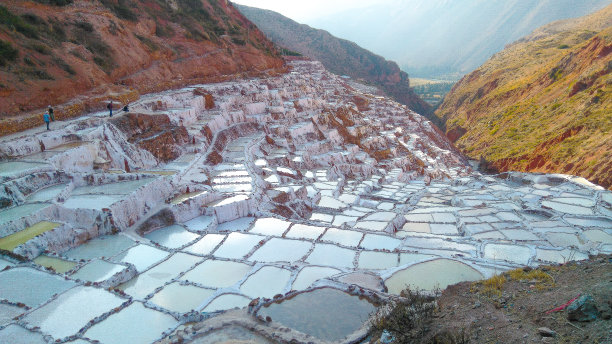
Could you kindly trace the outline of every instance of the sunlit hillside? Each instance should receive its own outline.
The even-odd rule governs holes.
[[[519,41],[497,54],[477,70],[466,76],[455,86],[436,113],[446,124],[447,135],[469,156],[476,159],[482,157],[498,170],[540,171],[578,174],[607,187],[612,186],[612,108],[610,95],[612,91],[612,26],[612,5],[594,14],[580,19],[554,23],[537,30],[531,35]]]

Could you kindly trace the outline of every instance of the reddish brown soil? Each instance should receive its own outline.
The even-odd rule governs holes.
[[[427,343],[436,334],[447,332],[458,334],[465,330],[465,338],[470,343],[525,343],[536,342],[559,343],[612,343],[612,322],[610,318],[610,308],[612,304],[612,255],[594,257],[588,261],[571,263],[559,266],[545,266],[540,268],[554,279],[554,284],[538,287],[534,281],[523,281],[509,280],[504,284],[500,295],[485,293],[483,287],[469,282],[461,283],[447,288],[438,300],[439,306],[430,325]],[[579,294],[592,296],[603,313],[596,321],[581,323],[567,320],[566,311],[561,311],[545,314],[550,310],[566,303]],[[548,327],[557,333],[555,337],[545,338],[537,332],[539,327]]]

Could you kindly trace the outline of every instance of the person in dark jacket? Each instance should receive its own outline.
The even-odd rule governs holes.
[[[50,119],[51,121],[55,121],[54,114],[54,110],[51,106],[50,104],[48,107],[48,112],[50,116]]]
[[[110,112],[110,117],[112,117],[113,113],[113,101],[111,100],[107,106],[107,110],[108,108]]]
[[[50,116],[48,112],[45,112],[43,116],[43,119],[46,124],[47,131],[48,130],[50,130],[49,126],[50,120]]]

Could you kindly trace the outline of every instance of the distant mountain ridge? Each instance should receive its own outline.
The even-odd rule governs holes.
[[[367,49],[397,62],[402,69],[414,76],[430,77],[449,76],[460,76],[473,70],[506,45],[528,34],[533,30],[552,21],[586,15],[602,8],[612,2],[607,0],[412,0],[379,0],[369,7],[346,11],[327,16],[323,15],[305,22],[311,26],[326,30],[338,37],[348,39]]]
[[[347,75],[355,79],[362,79],[378,87],[399,102],[408,106],[413,110],[426,116],[431,114],[431,107],[417,96],[410,87],[408,75],[400,69],[395,62],[389,61],[360,47],[355,43],[335,37],[325,31],[312,28],[307,25],[300,24],[276,12],[235,4],[233,5],[267,35],[270,40],[281,46],[322,62],[328,70],[339,75]]]
[[[445,123],[447,136],[470,157],[486,161],[488,166],[501,171],[510,170],[565,173],[579,175],[608,188],[612,188],[612,4],[596,13],[581,18],[556,22],[542,27],[498,53],[478,69],[467,75],[456,84],[435,113]]]

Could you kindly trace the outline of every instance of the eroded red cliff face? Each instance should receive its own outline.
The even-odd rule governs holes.
[[[24,116],[26,112],[52,105],[57,106],[56,117],[61,119],[77,115],[83,112],[103,108],[105,100],[113,98],[120,102],[128,102],[137,98],[139,94],[171,88],[193,83],[223,80],[241,73],[255,74],[280,72],[285,68],[283,60],[278,56],[274,47],[259,30],[225,0],[186,0],[166,1],[144,0],[106,0],[94,1],[76,0],[64,6],[53,6],[35,1],[8,1],[1,2],[0,39],[5,48],[17,52],[0,60],[0,133],[5,134],[22,130],[40,124],[40,113]]]

